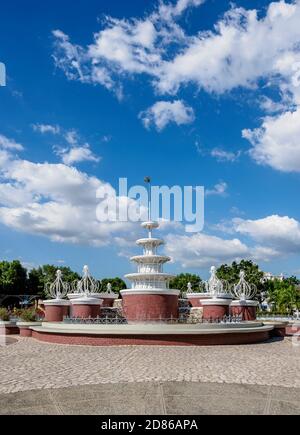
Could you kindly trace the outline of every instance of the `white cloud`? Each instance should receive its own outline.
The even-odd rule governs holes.
[[[107,183],[64,164],[36,163],[14,157],[12,154],[8,154],[4,164],[0,161],[0,221],[7,226],[18,231],[44,236],[53,241],[69,243],[86,244],[94,246],[110,245],[116,237],[125,237],[128,233],[136,230],[136,225],[129,222],[98,222],[96,215],[96,209],[101,201],[96,197],[96,193],[99,188],[104,188],[111,201],[116,201],[119,209],[133,206],[134,204],[126,198],[118,198],[114,189]]]
[[[153,124],[159,132],[164,129],[169,123],[176,123],[177,125],[181,125],[188,124],[194,121],[195,117],[193,109],[180,100],[177,100],[172,102],[164,101],[160,101],[156,103],[151,107],[139,115],[142,120],[145,127],[150,128]]]
[[[74,146],[78,145],[79,140],[80,140],[78,132],[74,129],[73,129],[64,133],[64,137],[68,144],[72,146]]]
[[[56,135],[60,133],[60,127],[56,125],[44,124],[33,124],[32,126],[33,130],[42,134],[49,133]]]
[[[256,241],[262,243],[283,253],[288,253],[299,252],[300,246],[300,223],[296,220],[287,216],[272,215],[262,219],[253,220],[233,219],[235,231],[241,234],[249,236]]]
[[[239,152],[236,153],[218,148],[214,148],[211,152],[211,156],[217,159],[217,161],[224,162],[235,162],[239,157],[241,153]]]
[[[277,116],[265,118],[261,127],[254,130],[243,130],[243,137],[251,142],[253,148],[250,155],[260,164],[268,165],[275,169],[286,172],[300,172],[300,106],[295,112],[286,112]]]
[[[205,194],[207,196],[225,196],[227,193],[228,187],[227,183],[222,181],[222,182],[216,184],[213,189],[206,189]]]
[[[53,147],[55,154],[59,156],[64,164],[69,165],[86,161],[94,162],[98,163],[102,158],[93,153],[90,147],[90,144],[86,142],[82,143],[79,133],[76,129],[66,130],[60,127],[47,124],[33,124],[33,129],[38,132],[42,134],[49,133],[56,135],[60,137],[67,143],[67,147],[57,146],[57,145]]]
[[[143,74],[149,77],[156,93],[163,95],[169,94],[175,95],[179,89],[188,84],[192,84],[211,93],[221,94],[240,87],[255,89],[259,86],[260,80],[264,80],[267,86],[274,86],[278,89],[280,100],[274,101],[267,97],[262,97],[259,101],[261,108],[269,113],[287,113],[270,118],[265,118],[262,127],[252,133],[244,129],[244,134],[255,144],[252,155],[257,162],[268,164],[276,169],[287,171],[297,171],[299,166],[299,148],[296,140],[297,110],[292,113],[300,104],[300,0],[289,2],[283,0],[271,2],[263,12],[253,9],[248,10],[234,6],[217,21],[212,30],[196,32],[192,35],[187,35],[178,20],[188,7],[196,7],[203,3],[201,0],[180,0],[175,3],[159,2],[154,11],[143,18],[119,19],[107,16],[101,30],[95,34],[89,46],[82,47],[71,42],[69,36],[59,30],[54,31],[55,43],[54,58],[57,66],[63,70],[68,78],[86,83],[101,84],[122,98],[124,77]],[[161,130],[169,121],[163,119],[169,115],[155,114],[155,104],[143,117],[146,127],[153,123]],[[232,153],[216,149],[213,156],[222,161],[232,161],[236,158]],[[192,118],[191,108],[189,108],[188,120]],[[287,135],[287,139],[283,142],[281,135]],[[277,126],[283,130],[277,135]],[[289,133],[291,129],[295,132],[295,136]]]
[[[244,258],[249,256],[250,254],[249,248],[238,239],[227,240],[219,237],[199,233],[191,236],[184,235],[180,236],[176,235],[169,235],[166,239],[166,253],[182,264],[185,268],[189,267],[198,268],[206,267]]]
[[[299,0],[292,4],[281,1],[271,3],[268,8],[265,17],[259,18],[256,10],[246,10],[242,8],[232,8],[215,26],[214,31],[204,32],[190,39],[186,49],[175,55],[173,59],[162,64],[157,79],[157,89],[163,93],[175,93],[181,85],[192,82],[210,92],[222,93],[233,89],[239,86],[252,87],[260,77],[271,77],[279,73],[278,62],[284,53],[289,51],[298,50],[297,44],[300,40],[300,30],[299,26],[300,12]]]
[[[156,77],[161,67],[163,60],[162,56],[170,44],[181,43],[185,41],[185,35],[183,30],[175,21],[184,13],[187,8],[199,6],[205,0],[178,0],[175,4],[160,1],[154,11],[143,19],[119,19],[111,17],[105,17],[103,29],[93,35],[93,42],[85,48],[75,44],[71,43],[69,36],[59,29],[52,32],[55,39],[55,49],[53,57],[57,67],[63,70],[68,80],[78,80],[84,83],[100,84],[117,94],[120,99],[123,93],[120,81],[125,74],[149,74]]]
[[[68,165],[72,165],[75,163],[83,162],[85,161],[89,161],[98,163],[101,159],[101,158],[93,154],[87,143],[83,146],[70,148],[69,150],[60,150],[56,152],[61,156],[61,157],[64,164]]]
[[[0,135],[0,148],[4,149],[5,150],[12,150],[21,151],[24,149],[22,145],[16,142],[15,140],[8,138],[5,136],[1,134]]]

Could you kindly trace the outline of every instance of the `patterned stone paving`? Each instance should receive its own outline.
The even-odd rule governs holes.
[[[10,346],[0,346],[0,393],[12,393],[31,390],[52,389],[85,385],[99,384],[145,382],[204,382],[234,384],[261,385],[300,388],[300,347],[293,346],[291,339],[277,340],[262,344],[241,346],[193,347],[153,347],[149,346],[105,347],[68,346],[42,343],[31,339],[13,337]]]

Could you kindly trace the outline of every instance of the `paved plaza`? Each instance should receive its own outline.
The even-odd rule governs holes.
[[[16,337],[8,337],[8,346],[0,346],[1,375],[0,380],[0,414],[83,414],[87,413],[104,414],[213,414],[274,414],[279,413],[300,414],[300,347],[293,346],[291,338],[276,340],[262,344],[242,346],[192,347],[80,347],[40,343],[32,339]]]

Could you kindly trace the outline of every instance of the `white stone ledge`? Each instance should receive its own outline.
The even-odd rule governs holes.
[[[102,300],[94,298],[84,297],[82,298],[80,298],[71,300],[71,304],[74,305],[100,305],[102,304]]]
[[[250,300],[234,300],[233,302],[232,300],[231,306],[236,307],[256,307],[260,304],[256,301]]]
[[[240,333],[244,334],[274,330],[274,325],[265,325],[253,322],[242,324],[222,324],[184,325],[147,325],[143,324],[129,325],[76,325],[52,323],[53,324],[44,324],[40,327],[31,327],[32,330],[41,333],[64,334],[70,334],[83,335],[87,334],[92,335],[174,335],[211,335]]]
[[[140,289],[130,289],[121,291],[121,295],[123,296],[132,295],[156,295],[175,296],[179,296],[180,292],[179,290],[171,290],[157,289],[153,288],[155,289],[144,290]]]
[[[61,299],[54,299],[50,300],[47,300],[43,301],[43,304],[46,306],[70,306],[70,301]]]
[[[227,306],[231,305],[231,300],[229,299],[209,299],[205,300],[201,300],[202,305],[205,306]]]

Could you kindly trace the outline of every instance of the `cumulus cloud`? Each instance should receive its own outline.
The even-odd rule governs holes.
[[[225,196],[227,192],[228,188],[228,187],[227,183],[222,181],[223,182],[218,183],[211,189],[206,189],[205,194],[207,196]]]
[[[214,148],[210,153],[213,158],[216,158],[217,161],[222,162],[235,162],[239,157],[241,153],[239,152],[235,153],[235,152],[225,150],[218,148]]]
[[[76,163],[87,161],[98,163],[101,159],[99,156],[94,155],[90,148],[88,144],[84,144],[86,145],[75,147],[73,147],[67,150],[58,150],[57,152],[61,157],[63,162],[67,165],[72,165]]]
[[[287,216],[272,215],[262,219],[253,220],[237,219],[234,220],[234,227],[236,232],[242,234],[246,235],[259,242],[276,249],[281,252],[288,253],[299,252],[300,246],[300,223],[296,220]]]
[[[14,139],[11,139],[1,134],[0,135],[0,149],[9,150],[23,151],[23,146],[15,141]]]
[[[147,129],[154,125],[158,131],[162,130],[170,123],[175,123],[178,125],[182,125],[192,123],[195,117],[193,109],[180,100],[177,100],[172,102],[166,101],[160,101],[156,103],[151,107],[145,111],[140,113],[140,118]]]
[[[245,129],[242,134],[244,138],[249,140],[253,146],[253,148],[250,153],[253,158],[260,164],[264,164],[281,171],[288,172],[300,172],[300,106],[295,112],[286,112],[277,116],[265,118],[261,127],[253,130]]]
[[[44,124],[33,124],[32,126],[33,130],[42,134],[50,133],[56,135],[60,133],[60,127],[56,125]]]
[[[284,56],[288,53],[298,53],[298,45],[300,38],[299,20],[300,16],[299,0],[289,3],[283,1],[273,2],[268,6],[265,16],[260,17],[257,10],[247,10],[243,8],[233,7],[215,24],[214,30],[197,33],[193,36],[188,36],[175,20],[182,15],[188,7],[197,6],[204,2],[195,0],[179,0],[176,4],[160,2],[159,7],[143,19],[133,18],[129,20],[107,17],[103,29],[94,35],[94,41],[86,48],[70,43],[70,37],[60,30],[53,31],[56,42],[56,51],[54,55],[57,65],[63,69],[69,78],[84,81],[92,81],[93,74],[98,69],[105,78],[102,84],[109,87],[113,85],[108,78],[117,73],[147,73],[155,79],[156,88],[162,93],[174,93],[181,85],[192,82],[210,92],[224,92],[239,86],[251,87],[261,77],[271,77],[277,74],[286,75]],[[176,42],[180,43],[179,49],[174,51],[174,35]]]
[[[203,1],[201,0],[179,0],[175,3],[160,1],[154,11],[143,19],[132,18],[128,19],[119,19],[107,16],[104,21],[103,29],[94,34],[92,43],[86,47],[72,43],[69,36],[59,29],[52,31],[55,41],[55,48],[53,56],[56,66],[61,69],[69,80],[78,80],[84,83],[100,84],[116,93],[118,97],[122,99],[122,76],[130,74],[147,74],[157,77],[163,61],[163,55],[171,44],[184,43],[185,35],[183,30],[175,21],[190,7],[198,7]]]
[[[69,243],[85,244],[93,246],[109,245],[117,237],[121,237],[136,230],[135,224],[128,222],[100,222],[96,216],[96,209],[103,199],[97,199],[97,189],[104,189],[109,200],[116,203],[119,210],[133,206],[132,201],[127,198],[119,198],[115,190],[109,184],[65,164],[36,163],[16,157],[9,153],[4,162],[0,160],[0,221],[7,226],[18,231],[44,236],[53,241]]]
[[[59,137],[65,141],[67,145],[65,146],[58,146],[56,145],[53,147],[55,154],[59,156],[64,164],[71,165],[87,161],[98,163],[102,158],[93,153],[90,147],[90,144],[86,142],[82,143],[81,138],[77,130],[73,129],[69,130],[66,130],[59,126],[55,126],[47,124],[32,124],[34,131],[44,134],[50,133]]]
[[[100,84],[117,94],[118,98],[122,98],[124,78],[142,74],[149,77],[156,95],[174,95],[186,85],[191,84],[210,93],[222,94],[240,87],[256,90],[262,80],[269,86],[274,86],[278,90],[279,99],[273,100],[263,95],[259,101],[259,106],[269,114],[275,114],[274,118],[264,117],[262,126],[252,132],[245,129],[242,135],[250,140],[254,148],[251,154],[255,161],[283,171],[299,171],[299,147],[296,139],[300,101],[300,0],[296,0],[289,2],[284,0],[271,2],[264,11],[233,6],[215,23],[213,29],[197,32],[188,36],[178,20],[188,8],[200,6],[203,2],[199,0],[179,0],[175,3],[160,1],[153,11],[143,18],[119,19],[107,16],[100,30],[94,34],[90,44],[85,47],[76,44],[61,30],[55,30],[53,34],[55,41],[54,59],[57,66],[64,71],[68,79],[94,84]],[[163,111],[164,115],[157,114],[155,105],[142,115],[146,127],[153,124],[160,130],[168,123],[164,120],[168,111]],[[236,154],[216,149],[211,155],[221,161],[234,161]],[[193,119],[190,107],[187,119]]]
[[[167,254],[181,263],[183,267],[188,268],[186,267],[198,268],[207,267],[234,260],[238,260],[249,256],[249,248],[238,239],[227,240],[222,238],[201,233],[190,236],[186,235],[169,235],[166,239],[167,242],[166,249]]]

